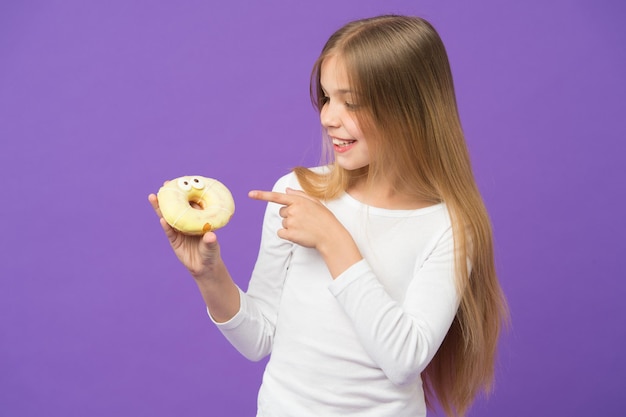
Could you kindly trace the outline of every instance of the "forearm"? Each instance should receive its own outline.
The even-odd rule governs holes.
[[[454,317],[457,307],[454,282],[442,276],[427,277],[422,284],[414,282],[407,291],[405,303],[400,303],[391,298],[366,262],[359,262],[332,284],[329,289],[352,322],[363,347],[394,384],[403,385],[416,379],[432,358],[439,347]]]
[[[193,276],[211,316],[217,323],[222,323],[231,319],[240,310],[240,301],[239,290],[230,275],[224,263],[220,261],[213,267],[211,271],[203,276]]]

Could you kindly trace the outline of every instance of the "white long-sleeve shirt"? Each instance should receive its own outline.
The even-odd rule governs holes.
[[[247,292],[240,291],[241,309],[230,321],[216,325],[226,337],[247,359],[258,360],[271,353],[259,392],[257,417],[351,416],[394,417],[427,415],[420,374],[436,353],[454,318],[459,302],[454,279],[453,237],[450,219],[444,203],[417,210],[392,210],[366,206],[345,193],[337,199],[325,203],[353,237],[364,258],[333,280],[321,256],[316,250],[300,246],[277,236],[277,230],[283,227],[278,211],[280,205],[269,203],[265,214],[260,251]],[[301,189],[294,174],[290,173],[276,183],[274,191],[285,192],[286,188]]]

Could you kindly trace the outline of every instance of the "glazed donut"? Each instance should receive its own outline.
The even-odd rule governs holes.
[[[200,176],[183,176],[165,183],[159,190],[157,196],[160,210],[163,217],[171,227],[185,234],[192,235],[200,235],[223,227],[228,223],[234,213],[235,207],[232,195],[228,188],[220,182],[214,179]]]

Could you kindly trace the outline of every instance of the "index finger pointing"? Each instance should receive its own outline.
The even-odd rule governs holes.
[[[248,196],[253,199],[258,200],[277,203],[283,205],[288,205],[292,202],[292,198],[286,194],[277,192],[253,190],[249,192]]]

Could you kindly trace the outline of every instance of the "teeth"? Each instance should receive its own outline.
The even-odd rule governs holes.
[[[355,142],[355,140],[346,140],[334,139],[334,137],[332,141],[334,145],[341,146],[346,146],[351,144]]]

